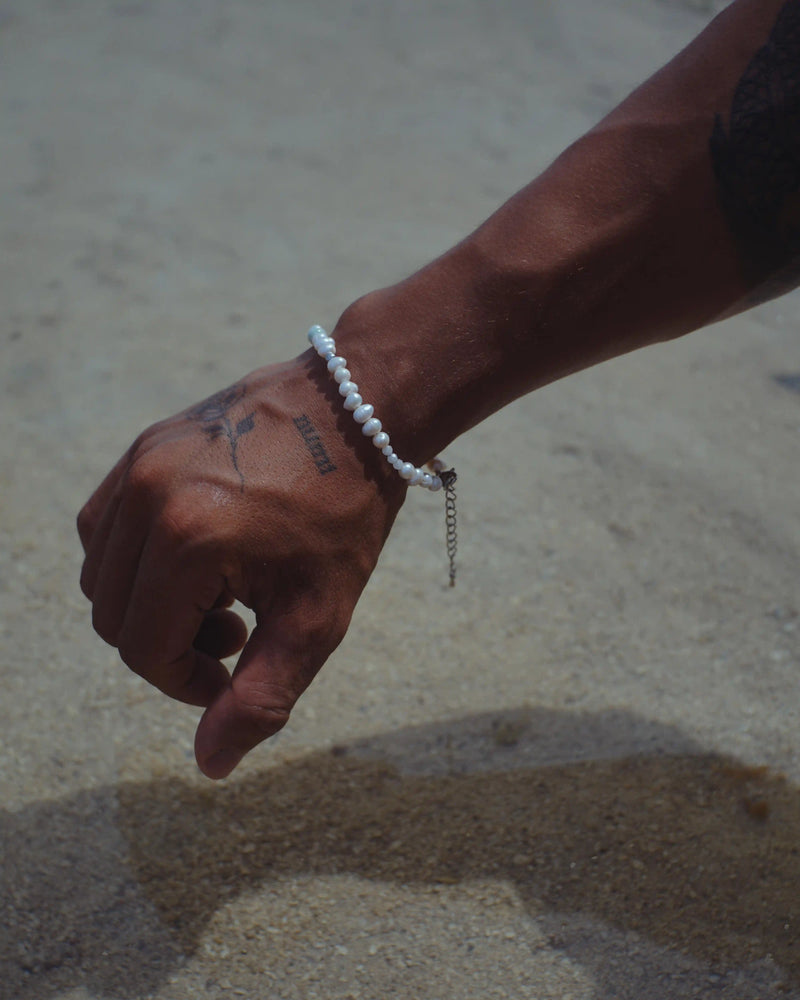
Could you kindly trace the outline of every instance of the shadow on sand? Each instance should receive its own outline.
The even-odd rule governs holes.
[[[698,751],[682,734],[621,712],[579,714],[521,710],[465,718],[316,752],[222,786],[192,784],[173,778],[101,788],[0,815],[5,870],[0,911],[4,942],[0,946],[0,994],[28,1000],[81,984],[100,994],[131,998],[155,989],[183,954],[193,952],[214,911],[238,895],[291,874],[349,874],[364,879],[413,884],[496,878],[512,883],[531,915],[578,913],[712,963],[741,968],[770,954],[793,986],[800,984],[800,791],[781,776]]]

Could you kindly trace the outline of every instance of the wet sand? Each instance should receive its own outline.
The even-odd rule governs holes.
[[[198,775],[191,750],[196,711],[168,702],[125,669],[94,633],[77,582],[80,560],[74,513],[139,429],[265,364],[298,354],[310,322],[330,325],[356,295],[400,278],[458,240],[703,27],[714,4],[652,0],[340,2],[13,0],[0,4],[0,190],[2,441],[0,445],[0,789],[0,998],[11,1000],[180,1000],[199,997],[597,1000],[800,997],[800,760],[799,299],[794,295],[735,320],[589,371],[524,398],[454,444],[447,455],[459,470],[459,586],[448,589],[441,497],[410,497],[344,641],[280,734],[219,786]]]

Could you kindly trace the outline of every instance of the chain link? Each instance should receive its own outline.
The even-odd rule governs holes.
[[[457,496],[455,486],[458,479],[454,469],[440,471],[440,475],[445,491],[446,537],[446,544],[449,561],[449,575],[450,587],[454,587],[456,578],[457,528],[456,502]]]

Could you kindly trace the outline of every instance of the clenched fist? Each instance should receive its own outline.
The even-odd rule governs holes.
[[[194,750],[201,770],[212,779],[227,776],[247,751],[285,725],[294,704],[341,639],[405,495],[405,488],[345,412],[317,357],[310,352],[293,362],[260,370],[184,412],[152,426],[135,441],[79,513],[78,528],[85,555],[80,585],[93,606],[93,626],[131,668],[170,697],[206,708],[197,730]],[[236,600],[253,609],[258,623],[248,638],[245,622],[228,607]],[[242,650],[232,676],[220,660]]]

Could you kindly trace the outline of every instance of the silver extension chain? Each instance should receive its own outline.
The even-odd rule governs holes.
[[[454,588],[456,578],[457,526],[456,501],[457,497],[456,490],[457,475],[454,469],[441,471],[440,475],[445,491],[446,537],[446,544],[449,561],[449,586]]]

